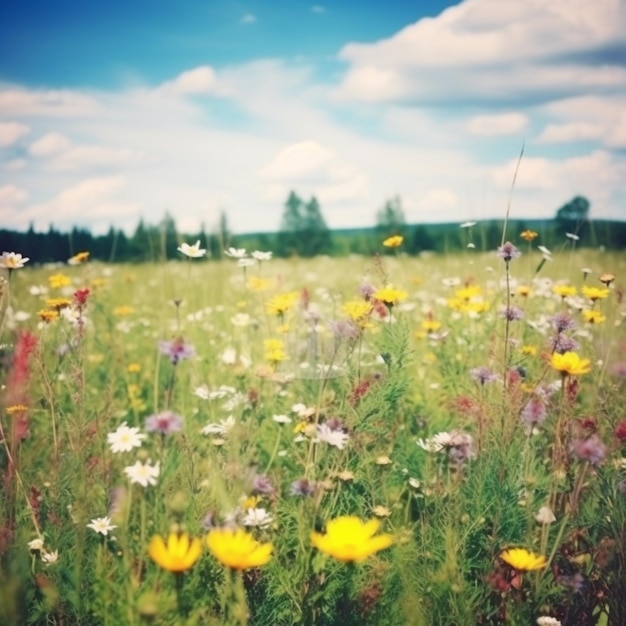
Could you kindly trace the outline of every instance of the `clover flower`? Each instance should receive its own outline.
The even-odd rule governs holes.
[[[148,552],[153,561],[163,569],[175,573],[180,573],[191,569],[200,557],[202,552],[202,544],[199,538],[191,539],[187,533],[170,533],[166,542],[162,536],[154,535],[151,540],[148,548]]]
[[[389,547],[393,542],[392,536],[388,534],[375,535],[380,526],[380,521],[373,519],[365,522],[354,516],[341,516],[329,521],[326,525],[326,530],[324,534],[316,532],[311,532],[311,542],[314,547],[340,561],[347,563],[355,563],[360,562],[379,551]]]
[[[220,563],[234,570],[243,570],[263,566],[270,561],[273,548],[272,543],[260,543],[254,539],[252,535],[243,529],[216,528],[207,533],[206,540],[207,546],[212,554]]]

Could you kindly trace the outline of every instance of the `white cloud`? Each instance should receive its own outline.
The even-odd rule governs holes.
[[[0,148],[5,148],[11,146],[24,136],[30,132],[30,126],[17,122],[0,122]]]
[[[157,91],[164,94],[173,95],[194,95],[215,93],[218,87],[216,74],[212,67],[205,65],[183,72],[172,81],[164,83]]]
[[[73,144],[67,137],[60,133],[55,132],[51,132],[45,134],[29,146],[29,151],[31,155],[44,158],[52,156],[67,149]]]
[[[260,170],[259,175],[262,179],[273,181],[300,182],[319,178],[321,173],[336,157],[333,151],[328,149],[313,141],[303,141],[285,147],[265,166]]]
[[[322,14],[326,13],[327,10],[325,6],[316,4],[311,6],[310,9],[311,12],[317,14]]]
[[[28,199],[28,193],[24,190],[19,188],[12,184],[1,186],[0,189],[0,206],[12,206],[22,204]]]
[[[626,69],[609,63],[586,63],[583,58],[612,44],[623,45],[626,41],[626,9],[622,0],[553,0],[549,3],[542,0],[466,0],[433,18],[424,18],[390,37],[371,44],[347,44],[340,52],[340,59],[349,63],[350,67],[337,92],[339,98],[386,102],[397,100],[435,102],[458,99],[474,101],[498,100],[502,102],[549,99],[553,94],[569,95],[591,88],[623,88],[626,84]]]
[[[96,99],[90,95],[69,90],[30,90],[26,88],[10,86],[5,87],[0,83],[0,115],[23,118],[28,116],[37,117],[56,117],[65,118],[79,116],[90,116],[100,112]]]
[[[470,134],[486,136],[496,136],[514,134],[518,134],[525,129],[529,121],[527,115],[515,112],[489,115],[481,115],[473,117],[467,124],[467,129]]]
[[[257,19],[255,15],[250,13],[246,13],[241,19],[241,23],[246,24],[250,24],[254,23],[258,20]]]

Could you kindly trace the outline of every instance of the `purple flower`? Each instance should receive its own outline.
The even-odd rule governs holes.
[[[173,433],[178,432],[182,429],[183,421],[182,417],[170,411],[164,411],[160,413],[148,416],[145,421],[145,429],[149,432],[156,432],[164,435],[168,435]]]
[[[520,320],[524,318],[524,313],[522,309],[515,306],[503,307],[499,312],[499,315],[504,318],[510,321],[516,321]]]
[[[360,334],[360,329],[355,323],[349,320],[338,320],[329,322],[329,327],[334,336],[338,339],[343,338],[351,340],[354,340],[358,338]]]
[[[477,367],[470,370],[470,375],[475,381],[479,383],[483,386],[487,383],[496,381],[499,377],[488,368],[484,366],[480,366],[482,367]]]
[[[341,430],[344,431],[346,430],[342,421],[339,417],[331,417],[324,422],[328,428],[332,431],[337,431]]]
[[[562,334],[558,334],[555,338],[551,340],[550,346],[553,351],[557,353],[563,354],[567,352],[577,351],[579,344],[576,340],[571,337],[567,335]]]
[[[186,344],[182,338],[179,338],[173,341],[161,340],[158,343],[158,348],[160,353],[170,358],[171,362],[175,365],[179,362],[195,355],[195,349],[191,344]]]
[[[558,333],[566,331],[574,330],[576,327],[576,323],[568,314],[564,313],[556,313],[550,320],[551,324]]]
[[[306,478],[301,478],[294,481],[291,485],[289,491],[290,495],[297,496],[313,496],[315,492],[315,483]]]
[[[507,242],[498,248],[497,253],[506,263],[510,262],[512,259],[520,257],[522,253],[510,242]]]
[[[530,428],[542,424],[545,420],[547,415],[545,402],[541,397],[533,396],[524,407],[521,412],[521,420]]]
[[[592,465],[596,465],[606,457],[607,451],[607,447],[595,433],[586,439],[577,439],[572,441],[570,445],[570,452],[580,460],[587,461]]]
[[[369,283],[365,282],[358,287],[359,294],[367,301],[369,301],[377,289]]]
[[[461,466],[466,460],[475,458],[476,454],[473,438],[470,434],[457,431],[450,432],[450,441],[445,445],[448,455],[452,462],[459,466]]]
[[[251,490],[254,495],[264,494],[269,495],[273,494],[275,491],[274,487],[270,479],[266,476],[257,474],[253,477]]]

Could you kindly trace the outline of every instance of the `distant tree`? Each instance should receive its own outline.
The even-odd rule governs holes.
[[[411,231],[406,242],[405,251],[410,254],[417,254],[423,251],[427,250],[431,251],[435,249],[435,243],[431,235],[425,226],[421,225],[416,225]]]
[[[394,235],[406,235],[406,223],[405,216],[400,197],[396,196],[387,201],[383,207],[376,213],[376,230],[379,238],[385,238]]]
[[[172,215],[167,210],[159,225],[161,252],[162,257],[166,259],[176,257],[177,253],[177,248],[180,242],[179,241],[176,224]]]
[[[277,251],[280,256],[288,256],[294,254],[309,257],[330,252],[332,243],[330,231],[323,217],[319,203],[314,195],[307,204],[292,190],[285,203],[285,207],[277,240]]]
[[[555,229],[558,235],[562,235],[569,232],[581,236],[586,233],[588,226],[588,217],[590,209],[590,203],[588,199],[582,196],[576,196],[571,200],[560,208],[558,210],[555,217]]]

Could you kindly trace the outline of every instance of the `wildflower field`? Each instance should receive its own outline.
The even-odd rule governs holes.
[[[626,254],[576,248],[574,238],[550,253],[527,231],[492,251],[412,258],[402,256],[401,238],[387,240],[379,256],[280,260],[267,251],[228,250],[223,261],[207,261],[199,244],[181,244],[179,261],[131,266],[91,263],[85,251],[63,265],[32,267],[18,254],[1,255],[0,366],[0,623],[10,625],[336,625],[626,625],[626,304],[623,297]]]

